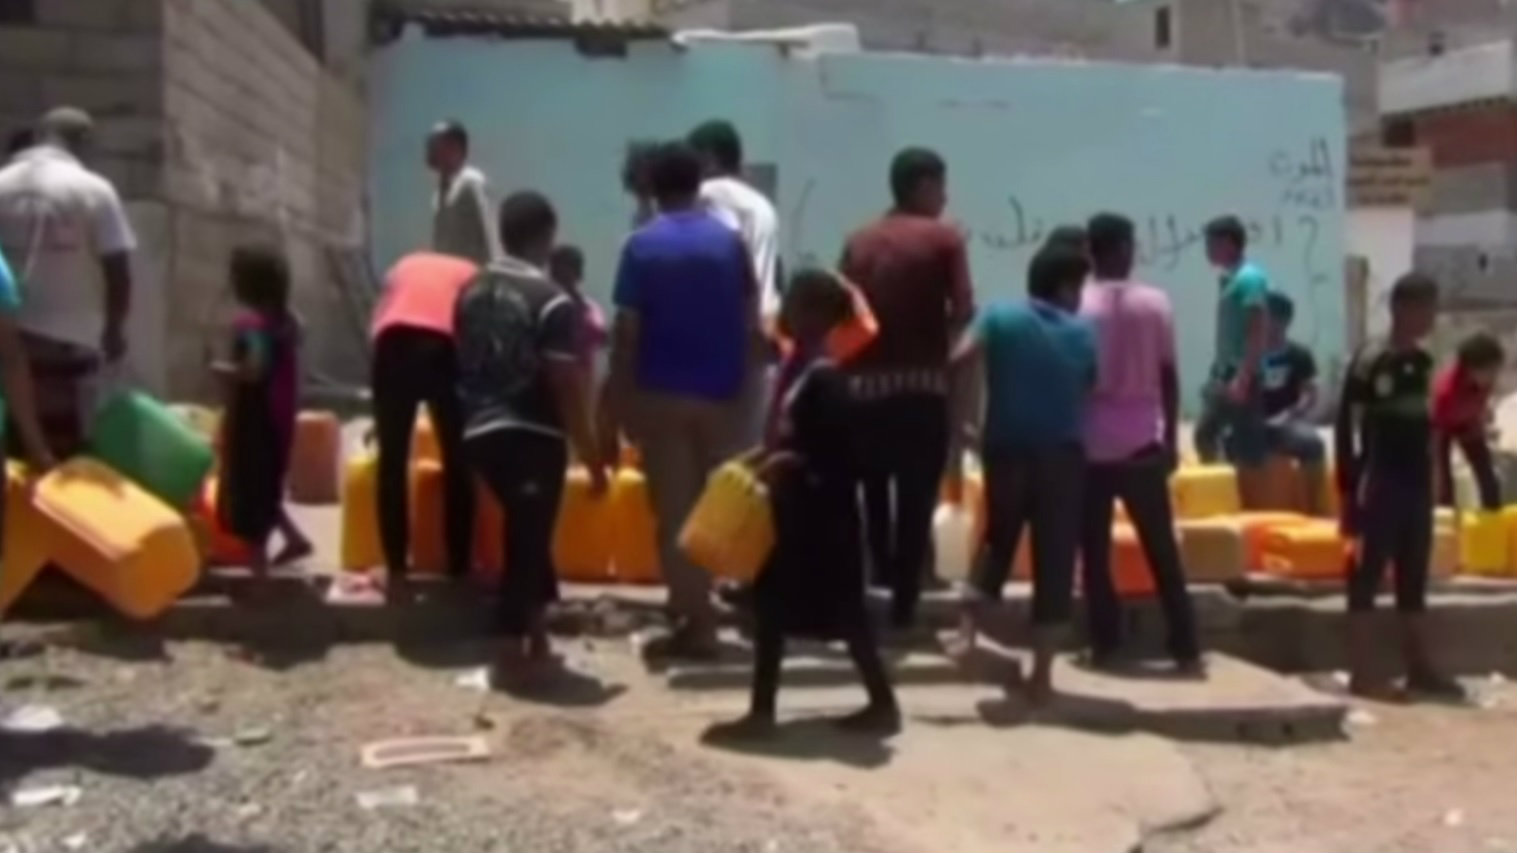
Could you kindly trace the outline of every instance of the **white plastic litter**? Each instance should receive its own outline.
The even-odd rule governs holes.
[[[615,823],[622,826],[629,826],[634,825],[642,819],[644,812],[640,809],[619,809],[612,812],[612,817]]]
[[[1462,826],[1465,820],[1465,815],[1462,809],[1449,809],[1444,815],[1442,821],[1445,826],[1452,828]]]
[[[488,692],[490,688],[490,674],[487,667],[478,667],[458,675],[455,680],[456,685],[463,688],[480,692]]]
[[[55,709],[46,705],[24,705],[14,710],[0,723],[0,727],[7,731],[17,733],[42,733],[60,728],[65,724],[62,715]]]
[[[67,785],[56,785],[17,789],[11,793],[11,806],[18,808],[28,808],[53,805],[71,806],[78,802],[82,795],[82,789],[77,786]]]
[[[369,811],[391,807],[413,806],[419,804],[419,795],[415,787],[407,785],[361,792],[356,795],[356,800],[360,808]]]

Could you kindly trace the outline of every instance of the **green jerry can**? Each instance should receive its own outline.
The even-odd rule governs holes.
[[[191,505],[200,492],[204,481],[213,466],[214,454],[211,444],[164,404],[141,392],[125,391],[113,396],[96,414],[89,433],[90,454],[173,507],[181,510]]]

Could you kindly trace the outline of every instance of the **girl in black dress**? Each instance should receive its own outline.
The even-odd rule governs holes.
[[[828,332],[851,315],[853,302],[842,282],[829,272],[810,270],[797,273],[786,290],[781,322],[796,345],[782,368],[775,398],[776,415],[773,436],[749,457],[769,489],[776,534],[775,549],[754,586],[755,662],[750,711],[745,718],[713,727],[707,736],[715,739],[760,737],[774,731],[778,687],[786,637],[796,636],[845,641],[870,699],[866,708],[837,722],[846,729],[889,735],[899,730],[901,719],[894,692],[879,653],[865,607],[863,557],[857,499],[858,473],[856,422],[845,376],[823,355]]]

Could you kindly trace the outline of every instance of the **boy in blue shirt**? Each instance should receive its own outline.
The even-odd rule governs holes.
[[[1027,301],[993,306],[984,311],[956,348],[955,361],[982,358],[985,387],[985,423],[981,431],[986,497],[986,530],[968,592],[962,641],[965,652],[973,646],[981,609],[986,602],[999,600],[1024,527],[1032,528],[1034,597],[1033,606],[1033,669],[1027,688],[1030,703],[1044,705],[1052,695],[1051,665],[1071,615],[1073,578],[1079,535],[1085,462],[1083,443],[1086,398],[1095,378],[1096,346],[1091,328],[1076,315],[1089,264],[1083,252],[1069,246],[1055,245],[1043,247],[1030,262]]]

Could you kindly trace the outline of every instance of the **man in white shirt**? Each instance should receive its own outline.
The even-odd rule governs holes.
[[[438,188],[434,200],[432,248],[435,252],[465,259],[484,266],[498,257],[485,175],[468,162],[470,142],[468,133],[461,123],[450,120],[438,124],[428,136],[426,152],[427,166],[438,174]]]
[[[735,127],[726,120],[710,120],[696,127],[689,135],[688,142],[702,157],[706,175],[700,190],[700,199],[708,211],[740,234],[749,252],[759,290],[758,306],[761,329],[771,336],[776,332],[780,303],[778,218],[773,204],[760,192],[742,179],[743,155],[741,139]],[[754,360],[755,370],[744,390],[744,417],[750,443],[756,443],[762,436],[765,414],[773,381],[773,341],[768,357]]]
[[[18,319],[38,396],[38,409],[49,442],[61,458],[78,449],[94,410],[97,381],[102,364],[118,362],[127,352],[126,329],[132,289],[130,258],[137,242],[117,192],[109,181],[84,166],[79,157],[89,144],[94,124],[84,111],[65,107],[48,112],[39,125],[36,145],[18,153],[0,171],[0,247],[10,260],[23,297]]]
[[[742,179],[743,154],[740,136],[732,124],[721,119],[705,122],[690,133],[688,142],[703,158],[707,175],[701,186],[700,197],[711,212],[741,234],[749,250],[755,269],[755,278],[761,290],[759,304],[766,326],[777,317],[779,306],[778,256],[779,252],[778,219],[774,206],[763,194]]]

